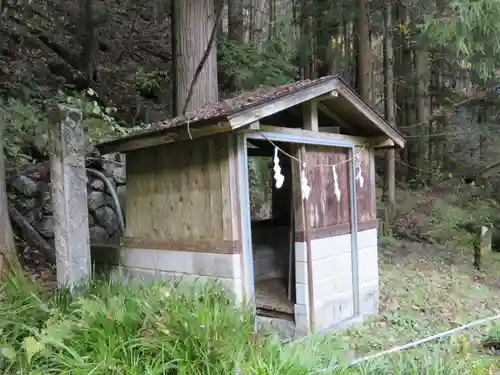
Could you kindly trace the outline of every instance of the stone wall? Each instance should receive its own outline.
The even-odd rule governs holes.
[[[15,175],[7,178],[7,184],[11,201],[26,220],[51,244],[54,237],[54,219],[52,213],[52,202],[50,190],[50,176],[49,163],[45,162],[25,168]],[[88,191],[89,223],[90,240],[92,244],[118,244],[121,233],[118,217],[114,202],[104,181],[89,173],[87,187]],[[98,171],[105,175],[116,189],[124,215],[124,198],[126,189],[125,182],[125,160],[124,155],[107,155],[101,158],[88,158],[87,167]]]

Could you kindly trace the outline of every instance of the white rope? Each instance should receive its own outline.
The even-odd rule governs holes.
[[[389,354],[406,350],[427,342],[439,339],[483,324],[500,319],[500,314],[494,316],[474,321],[462,326],[457,327],[453,329],[437,334],[412,342],[405,345],[393,347],[393,348],[371,355],[357,359],[349,363],[346,367],[349,367]],[[319,370],[318,373],[322,373],[331,371],[340,366],[336,364],[336,366]]]
[[[312,168],[328,167],[330,168],[339,166],[350,162],[350,161],[359,159],[361,154],[368,145],[369,144],[364,144],[356,154],[349,158],[338,163],[334,164],[312,164],[311,167]],[[304,166],[308,165],[308,163],[304,162],[290,154],[286,152],[275,144],[274,142],[263,133],[257,132],[259,134],[266,140],[274,147],[279,150],[282,154]]]

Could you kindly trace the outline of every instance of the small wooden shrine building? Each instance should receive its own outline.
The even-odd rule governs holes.
[[[132,274],[161,278],[189,277],[219,281],[233,292],[237,302],[253,303],[256,314],[293,321],[298,332],[330,328],[378,313],[379,290],[374,149],[405,146],[403,136],[368,105],[338,76],[329,76],[313,81],[303,81],[270,89],[261,89],[202,109],[186,116],[156,124],[147,130],[98,145],[102,153],[125,153],[127,178],[126,208],[126,229],[116,263]],[[270,216],[252,221],[250,210],[249,158],[266,157],[271,163],[270,183],[272,187]]]

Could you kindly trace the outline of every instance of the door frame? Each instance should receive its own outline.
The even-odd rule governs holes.
[[[351,258],[353,293],[353,316],[345,320],[350,320],[360,315],[359,266],[358,251],[358,238],[357,205],[355,171],[355,165],[354,158],[356,154],[356,144],[348,141],[333,140],[317,137],[303,136],[272,132],[244,131],[237,133],[238,179],[238,186],[241,200],[240,213],[242,233],[242,245],[245,279],[244,287],[247,298],[252,304],[251,308],[256,316],[253,259],[250,202],[250,191],[248,177],[248,166],[247,139],[263,140],[307,145],[326,146],[348,149],[349,169],[351,228]],[[344,321],[335,323],[341,325]],[[311,323],[313,317],[309,317]]]

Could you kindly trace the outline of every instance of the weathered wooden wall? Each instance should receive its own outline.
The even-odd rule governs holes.
[[[348,158],[348,150],[343,148],[314,146],[305,146],[305,155],[299,152],[296,154],[307,161],[306,172],[311,191],[308,201],[302,202],[300,196],[300,168],[299,163],[295,163],[294,176],[297,182],[294,187],[295,215],[302,215],[302,206],[307,214],[307,224],[310,234],[310,240],[334,236],[350,232],[350,199],[349,176],[349,164],[345,162]],[[296,241],[302,242],[305,238],[303,218],[296,216]],[[341,192],[339,201],[337,201],[332,167],[325,167],[325,165],[332,165],[342,163],[336,167],[338,185]]]
[[[346,161],[348,158],[348,150],[341,148],[310,146],[306,148],[307,156],[307,175],[309,183],[312,188],[307,210],[309,215],[310,221],[309,225],[313,229],[325,228],[350,223],[350,201],[349,178],[349,165]],[[342,163],[335,167],[340,191],[340,200],[336,201],[334,176],[332,167],[325,167],[325,165],[332,165]]]
[[[239,240],[239,202],[237,198],[236,167],[236,140],[234,134],[224,134],[202,139],[165,145],[130,152],[127,156],[127,230],[126,237],[123,241],[125,246],[140,248],[142,241],[145,248],[170,248],[178,250],[231,253],[240,251]]]
[[[349,157],[349,150],[344,148],[313,146],[306,146],[307,165],[306,170],[311,192],[309,200],[303,204],[308,215],[308,226],[311,232],[311,239],[315,239],[350,233],[351,229],[351,197],[350,184],[351,162],[346,162]],[[376,227],[376,208],[375,167],[372,149],[364,148],[359,155],[359,163],[363,180],[362,187],[360,179],[356,180],[358,231]],[[303,239],[304,226],[301,218],[298,218],[296,229],[298,242]],[[340,201],[335,194],[335,185],[332,167],[326,165],[335,165],[338,184],[340,191]],[[298,163],[295,163],[295,176],[299,176]],[[299,191],[294,193],[296,201],[301,189],[299,185]],[[302,210],[296,208],[296,214]]]
[[[359,160],[357,164],[361,167],[361,175],[363,179],[362,187],[359,179],[356,180],[357,211],[358,219],[358,223],[363,224],[362,227],[367,230],[369,226],[376,227],[376,196],[375,173],[375,162],[373,149],[369,148],[364,148],[362,151],[361,148],[356,148],[356,153],[359,153]]]

